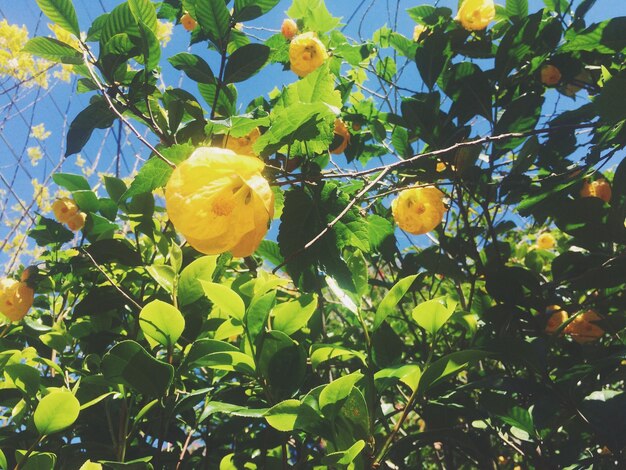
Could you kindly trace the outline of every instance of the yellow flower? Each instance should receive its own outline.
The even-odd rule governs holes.
[[[604,330],[594,323],[601,320],[600,316],[593,310],[587,310],[578,316],[568,324],[564,331],[565,333],[570,335],[577,343],[581,344],[594,341],[604,335]]]
[[[74,215],[78,213],[79,208],[74,201],[68,198],[62,198],[58,199],[53,203],[52,208],[54,215],[58,222],[63,223],[67,223]]]
[[[601,199],[606,203],[610,202],[612,195],[612,190],[610,185],[608,181],[604,178],[600,178],[592,182],[586,181],[585,182],[580,192],[581,197],[596,197]]]
[[[295,21],[291,19],[287,18],[283,22],[281,26],[281,33],[287,40],[291,40],[298,32],[298,27]]]
[[[568,318],[568,313],[564,310],[558,305],[551,305],[546,308],[546,314],[551,314],[548,320],[545,328],[545,332],[549,334],[554,334],[559,328]]]
[[[329,56],[324,45],[317,37],[314,32],[307,32],[294,37],[290,44],[289,51],[291,70],[300,77],[304,77],[322,65]]]
[[[549,86],[554,86],[558,84],[561,80],[562,76],[560,70],[556,66],[548,64],[549,65],[544,65],[541,69],[540,73],[541,77],[541,81],[544,85]]]
[[[173,29],[173,23],[166,21],[160,21],[160,19],[157,23],[156,36],[159,42],[161,43],[162,47],[166,47],[169,42],[170,41]]]
[[[417,42],[422,34],[423,33],[429,29],[425,26],[420,24],[418,24],[414,27],[413,34],[413,41]]]
[[[76,231],[80,230],[84,227],[86,220],[87,215],[83,212],[78,212],[70,217],[67,221],[66,226],[72,231]]]
[[[460,7],[456,18],[466,30],[471,31],[484,30],[495,17],[495,6],[493,0],[464,0]]]
[[[340,154],[344,152],[346,148],[350,141],[350,134],[344,122],[340,119],[336,119],[334,125],[334,139],[331,145],[330,153],[335,154]],[[336,145],[335,148],[331,146]]]
[[[180,19],[181,23],[186,31],[190,32],[194,30],[196,28],[197,24],[196,20],[188,13],[186,11]]]
[[[12,322],[19,321],[27,314],[33,303],[34,297],[34,291],[24,283],[11,279],[2,279],[0,282],[0,312]]]
[[[438,172],[442,172],[446,170],[447,168],[447,167],[446,163],[442,161],[438,161],[436,167],[436,171]]]
[[[254,157],[237,154],[231,150],[213,147],[202,147],[195,150],[191,156],[174,170],[167,184],[165,197],[168,216],[177,230],[181,232],[192,247],[205,254],[217,254],[229,251],[235,256],[243,257],[252,255],[265,235],[274,210],[274,195],[266,179],[261,175],[264,165],[262,161]]]
[[[226,137],[226,141],[225,148],[229,149],[238,154],[252,156],[256,155],[252,148],[252,147],[261,134],[258,128],[254,128],[247,136],[237,138],[229,136]]]
[[[9,23],[4,19],[0,21],[0,78],[5,76],[14,78],[18,81],[23,82],[25,87],[31,87],[36,84],[46,88],[48,84],[48,75],[46,72],[50,62],[43,60],[35,60],[31,54],[21,52],[28,39],[28,29],[24,26],[20,27]]]
[[[31,128],[31,131],[30,136],[38,140],[42,141],[48,138],[51,134],[51,132],[46,130],[44,125],[45,124],[41,123],[37,125],[36,125]]]
[[[541,234],[537,237],[536,245],[537,243],[538,248],[543,249],[550,249],[554,247],[555,245],[555,240],[554,236],[550,233],[549,232],[545,232]]]
[[[433,186],[427,186],[425,187],[412,188],[401,191],[399,195],[392,203],[392,212],[394,219],[400,228],[412,234],[424,234],[431,231],[440,224],[446,209],[443,203],[444,194],[440,190]]]
[[[27,150],[27,154],[29,158],[32,165],[35,166],[37,165],[39,161],[43,158],[43,154],[40,147],[38,146],[34,146],[32,147],[28,147]]]

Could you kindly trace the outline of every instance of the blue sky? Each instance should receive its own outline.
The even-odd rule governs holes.
[[[61,172],[77,172],[75,155],[62,162],[64,133],[74,116],[87,105],[90,94],[75,94],[75,83],[56,83],[46,90],[36,87],[11,89],[12,81],[0,79],[0,189],[5,191],[0,206],[15,206],[19,196],[22,206],[31,208],[26,220],[35,215],[36,206],[31,204],[33,197],[32,179],[44,182],[61,161]],[[405,12],[409,7],[433,2],[397,0],[327,0],[328,9],[346,24],[344,33],[351,38],[369,38],[374,30],[385,24],[410,37],[414,24]],[[90,142],[80,154],[86,165],[94,168],[92,183],[97,183],[97,172],[115,173],[115,157],[118,153],[118,130],[117,123],[112,130],[95,132]],[[48,20],[42,16],[34,0],[0,0],[0,18],[5,18],[11,23],[26,25],[31,35],[49,35]],[[243,107],[254,97],[266,94],[275,87],[294,82],[294,76],[290,71],[283,72],[276,65],[267,68],[247,84],[239,86],[239,103]],[[150,154],[135,138],[122,131],[119,149],[121,157],[120,175],[128,175]],[[279,28],[291,1],[284,0],[268,14],[245,25],[249,34],[265,39]],[[95,17],[119,4],[121,0],[74,0],[82,30],[86,31]],[[588,17],[592,21],[626,14],[626,2],[615,0],[598,0]],[[172,40],[164,50],[164,56],[168,57],[187,48],[188,34],[181,26],[175,26]],[[28,136],[30,127],[42,123],[53,134],[41,144]],[[10,228],[5,225],[6,220],[17,216],[17,212],[9,210],[0,213],[0,244],[11,237]],[[164,61],[163,83],[178,86],[180,74]],[[26,148],[40,145],[45,157],[33,167],[26,156]],[[209,62],[216,68],[214,52],[210,54],[201,46],[194,46],[194,52],[209,58]],[[415,80],[419,87],[419,76],[416,69],[408,67],[404,80]],[[529,10],[533,12],[544,6],[541,0],[531,0]],[[441,0],[438,5],[451,7],[455,12],[457,0]],[[0,254],[0,270],[7,260],[6,254]],[[196,93],[194,85],[185,80],[183,86],[191,85],[190,92]],[[57,191],[51,183],[49,189],[52,195]]]

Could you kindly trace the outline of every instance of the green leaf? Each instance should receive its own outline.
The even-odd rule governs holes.
[[[508,16],[512,17],[516,16],[520,18],[524,18],[528,16],[528,0],[506,0],[506,11]]]
[[[170,166],[161,159],[157,157],[152,157],[143,165],[133,180],[127,191],[121,196],[120,200],[126,200],[131,197],[141,194],[150,193],[154,190],[165,186],[173,170]],[[160,149],[160,153],[172,163],[177,164],[189,157],[195,148],[190,144],[176,144],[170,147]]]
[[[23,52],[27,52],[42,58],[52,61],[67,64],[81,64],[84,62],[81,52],[76,50],[67,44],[56,39],[47,37],[36,37],[31,39],[27,42],[22,50]]]
[[[257,336],[264,330],[267,323],[267,319],[274,303],[276,295],[276,291],[272,289],[268,292],[259,296],[254,296],[247,309],[244,319],[244,323],[247,328],[247,334],[251,342],[255,341]]]
[[[275,7],[281,0],[235,0],[234,21],[240,22],[253,20],[265,14]]]
[[[289,432],[294,430],[301,404],[300,400],[294,399],[287,399],[275,405],[266,412],[264,416],[269,425],[282,432]]]
[[[117,118],[116,114],[111,111],[108,105],[103,98],[98,97],[89,105],[75,117],[70,126],[66,140],[66,150],[65,155],[66,157],[74,154],[80,152],[87,142],[96,128],[101,129],[105,129],[111,127]]]
[[[200,83],[211,84],[215,83],[215,77],[210,67],[206,61],[197,55],[184,52],[181,52],[169,58],[168,60],[173,67],[184,72],[190,79]]]
[[[243,46],[239,48],[229,57],[225,67],[224,78],[224,83],[235,83],[243,81],[253,76],[264,66],[268,59],[270,52],[270,48],[263,44],[252,43]]]
[[[313,294],[304,294],[294,301],[288,302],[282,302],[275,306],[272,312],[272,328],[281,331],[286,334],[290,335],[305,327],[311,317],[316,311],[318,303],[317,295]]]
[[[449,298],[445,298],[446,306],[443,302],[444,298],[439,298],[422,302],[413,309],[412,314],[413,319],[423,328],[432,335],[435,335],[439,330],[448,320],[452,315],[456,308],[456,303]]]
[[[200,281],[204,281],[211,282],[216,265],[217,260],[217,256],[204,256],[195,260],[183,269],[180,275],[178,290],[179,305],[184,306],[190,304],[201,298],[205,294]]]
[[[158,264],[154,264],[156,265],[147,266],[146,269],[152,278],[162,287],[170,294],[174,292],[175,288],[176,273],[172,267],[168,265]]]
[[[152,357],[140,344],[130,340],[126,340],[117,344],[106,353],[102,359],[101,368],[104,377],[108,380],[126,385],[143,394],[152,397],[159,397],[164,395],[172,382],[174,374],[173,367]]]
[[[89,183],[85,177],[81,175],[68,173],[56,173],[52,175],[53,181],[58,185],[72,192],[76,191],[85,190],[90,190],[90,186]]]
[[[379,304],[374,318],[373,327],[374,330],[378,328],[387,317],[390,314],[396,311],[396,307],[397,305],[408,291],[414,281],[417,277],[417,275],[412,275],[398,281],[388,292]]]
[[[447,36],[441,30],[436,29],[424,39],[417,49],[415,55],[415,61],[419,72],[422,79],[429,89],[432,89],[444,68],[448,60],[449,54],[447,51],[448,47]]]
[[[510,133],[522,133],[530,131],[534,129],[539,120],[544,99],[542,96],[534,93],[526,93],[512,101],[498,120],[495,126],[494,135]],[[504,150],[513,149],[523,142],[525,138],[521,138],[507,139],[496,144],[498,148]]]
[[[37,220],[37,224],[28,232],[28,236],[34,240],[38,246],[46,246],[53,243],[62,244],[71,241],[74,237],[73,233],[62,225],[54,220],[40,216]]]
[[[320,393],[319,400],[320,409],[326,417],[332,419],[339,411],[349,396],[356,383],[365,376],[359,372],[355,372],[336,379],[332,382],[324,387]]]
[[[583,31],[569,30],[565,37],[566,40],[559,50],[566,52],[584,51],[589,52],[595,51],[604,54],[611,54],[621,52],[626,46],[626,36],[625,32],[626,24],[626,17],[618,17],[591,25]]]
[[[149,0],[128,0],[128,5],[131,12],[137,23],[142,23],[148,27],[152,32],[156,32],[157,26],[157,13],[154,4]]]
[[[288,261],[287,269],[296,283],[308,289],[313,285],[318,266],[338,282],[341,288],[354,292],[354,286],[351,274],[342,256],[341,249],[347,246],[351,246],[369,251],[367,225],[365,220],[354,207],[329,231],[320,240],[302,252],[304,246],[318,235],[346,206],[349,202],[348,196],[340,192],[334,183],[326,182],[318,185],[292,189],[286,193],[285,204],[278,236],[281,253]],[[292,255],[298,253],[297,257]]]
[[[476,115],[481,115],[491,122],[492,118],[491,98],[494,93],[486,74],[476,65],[470,62],[460,62],[449,67],[443,75],[443,80],[442,87],[447,95],[453,100],[453,104],[451,108],[451,113],[459,117],[462,123],[466,122]]]
[[[116,35],[123,33],[129,36],[139,36],[139,31],[137,21],[133,15],[133,14],[128,3],[124,2],[115,7],[106,18],[104,21],[100,35],[100,45],[105,45]]]
[[[97,195],[91,190],[78,190],[72,192],[73,199],[82,211],[87,212],[97,212],[100,206],[100,204]]]
[[[310,355],[311,366],[316,369],[323,363],[332,359],[339,357],[344,361],[346,361],[356,357],[366,366],[366,357],[363,353],[338,345],[314,345],[311,346],[312,351]]]
[[[431,364],[423,371],[422,376],[419,382],[419,389],[424,393],[429,389],[442,381],[449,376],[461,371],[471,362],[485,358],[489,355],[487,352],[476,350],[466,350],[464,351],[458,351],[447,355],[435,361]]]
[[[141,49],[143,57],[142,61],[145,67],[146,71],[150,72],[158,67],[161,55],[161,46],[156,34],[141,21],[138,23],[141,39]]]
[[[39,389],[40,383],[40,375],[38,370],[26,364],[17,363],[8,365],[4,368],[5,378],[9,380],[5,382],[8,386],[10,384],[19,390],[25,395],[30,397],[35,396]]]
[[[201,280],[199,280],[205,295],[214,305],[228,315],[241,321],[243,321],[245,310],[245,304],[239,295],[228,286],[212,282]]]
[[[71,0],[35,0],[42,11],[51,21],[67,31],[73,34],[78,38],[80,38],[80,31],[77,16]]]
[[[49,435],[63,430],[69,427],[75,422],[79,415],[80,411],[80,403],[72,393],[68,391],[55,391],[42,398],[35,410],[33,417],[35,426],[41,435]]]
[[[303,348],[284,333],[276,330],[264,333],[259,339],[261,345],[257,353],[258,371],[266,380],[272,391],[272,396],[278,399],[290,397],[298,390],[306,375],[307,367],[307,356]]]
[[[239,372],[251,376],[255,376],[255,371],[256,367],[253,359],[246,354],[239,351],[222,351],[209,354],[203,357],[201,361],[196,361],[196,363],[201,363],[202,366],[220,370]]]
[[[184,362],[189,368],[201,367],[203,358],[211,354],[218,352],[230,351],[231,352],[239,352],[238,348],[231,344],[213,339],[201,339],[194,342],[191,346],[185,357]]]
[[[322,459],[322,463],[329,466],[334,469],[336,465],[342,466],[347,466],[351,464],[362,451],[365,447],[366,444],[364,440],[357,440],[351,447],[344,451],[333,452],[329,453]]]
[[[203,31],[205,31],[211,40],[220,50],[224,50],[226,45],[224,42],[228,34],[230,27],[230,14],[223,0],[195,0],[196,18]]]
[[[160,344],[169,348],[177,342],[183,332],[185,325],[185,319],[177,308],[159,300],[155,300],[144,306],[139,315],[139,324],[143,333]]]
[[[57,457],[55,454],[48,452],[31,452],[26,461],[26,463],[20,466],[20,470],[47,470],[54,469],[56,465]],[[15,457],[17,462],[22,462],[28,452],[25,450],[15,450]],[[0,467],[1,468],[10,468],[8,467]]]
[[[298,18],[303,20],[309,30],[324,33],[332,30],[340,25],[340,19],[333,16],[328,10],[323,0],[294,0],[291,6],[287,12],[287,16],[294,18]]]

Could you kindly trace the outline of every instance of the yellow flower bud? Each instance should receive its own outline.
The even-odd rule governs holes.
[[[190,32],[192,31],[197,27],[197,23],[195,19],[188,14],[190,13],[185,12],[183,16],[182,16],[180,20],[182,25],[185,30]]]
[[[425,26],[420,24],[417,24],[414,28],[412,37],[413,41],[417,42],[422,34],[423,33],[429,29]]]
[[[392,201],[392,212],[394,219],[400,228],[412,234],[424,234],[431,231],[441,223],[444,214],[446,210],[443,201],[444,194],[434,186],[428,186],[424,187],[412,188],[401,191],[397,198]]]
[[[53,203],[52,208],[54,215],[58,222],[63,223],[67,223],[69,219],[77,213],[79,209],[75,202],[68,198],[62,198],[58,199]]]
[[[260,132],[258,128],[254,128],[247,136],[237,138],[229,136],[225,137],[226,141],[225,148],[229,149],[233,151],[238,154],[252,156],[256,155],[252,148],[253,145],[260,136]]]
[[[601,321],[600,316],[593,310],[587,310],[578,316],[568,324],[564,331],[571,336],[573,340],[580,344],[591,342],[596,340],[604,335],[604,330],[593,322]]]
[[[254,157],[237,154],[231,150],[213,147],[202,147],[195,150],[191,156],[174,170],[167,184],[165,195],[167,213],[174,226],[194,249],[206,254],[217,254],[229,251],[236,257],[243,257],[252,255],[265,236],[274,211],[274,195],[266,179],[261,175],[264,165],[262,161]]]
[[[75,231],[81,230],[85,224],[87,215],[83,212],[78,212],[71,217],[67,222],[67,226],[70,230]]]
[[[550,314],[548,321],[545,328],[545,332],[549,334],[554,334],[558,329],[568,318],[568,313],[564,310],[558,305],[551,305],[546,308],[546,314]]]
[[[592,182],[586,181],[585,182],[580,192],[581,197],[596,197],[601,199],[606,203],[610,202],[612,195],[612,191],[611,186],[607,180],[603,178],[600,178]]]
[[[346,148],[350,141],[350,134],[344,122],[340,119],[336,119],[334,125],[334,135],[338,142],[340,138],[341,139],[339,144],[328,151],[333,154],[340,154],[344,152]]]
[[[290,44],[289,51],[291,70],[300,77],[304,77],[322,65],[329,56],[324,45],[317,37],[314,32],[307,32],[294,37]]]
[[[21,320],[27,314],[33,303],[34,299],[34,291],[24,283],[11,279],[2,279],[0,282],[0,312],[11,321],[15,322]]]
[[[562,77],[561,73],[559,69],[553,65],[547,64],[549,65],[544,65],[541,69],[540,73],[541,77],[541,81],[544,85],[549,86],[555,86],[560,82]]]
[[[537,243],[538,248],[543,249],[550,249],[554,247],[555,245],[555,240],[554,236],[550,233],[549,232],[545,232],[541,234],[537,237],[536,245]]]
[[[464,0],[460,7],[457,15],[455,19],[460,22],[465,30],[472,31],[484,30],[495,17],[495,6],[493,0]]]
[[[298,27],[295,21],[291,19],[287,18],[283,22],[281,26],[281,33],[287,40],[291,40],[298,32]]]

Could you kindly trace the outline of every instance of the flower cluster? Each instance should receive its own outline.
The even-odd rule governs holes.
[[[31,54],[20,52],[28,40],[28,29],[24,26],[20,27],[16,25],[11,25],[4,19],[0,21],[0,77],[11,77],[21,82],[28,87],[35,85],[39,85],[46,89],[48,85],[48,77],[46,71],[48,67],[48,62],[40,59],[34,59]]]
[[[58,222],[66,224],[70,230],[75,231],[82,229],[85,224],[86,218],[86,214],[80,211],[78,206],[72,199],[66,198],[56,199],[52,206],[53,213]]]

